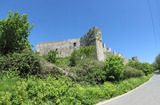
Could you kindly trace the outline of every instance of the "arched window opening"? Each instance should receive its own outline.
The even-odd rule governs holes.
[[[73,46],[76,47],[76,42],[75,43],[74,41]]]

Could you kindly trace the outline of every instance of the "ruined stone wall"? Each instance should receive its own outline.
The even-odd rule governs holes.
[[[95,27],[91,28],[93,29],[90,29],[88,33],[82,37],[81,36],[80,45],[80,46],[84,47],[82,46],[95,46],[96,47],[95,58],[99,60],[100,61],[104,61],[105,57],[104,59],[104,50],[107,48],[103,48],[102,43],[102,39],[101,30],[99,28]]]
[[[105,43],[102,44],[103,50],[103,52],[107,52],[106,45]]]
[[[113,50],[113,55],[119,56],[120,57],[124,59],[123,65],[124,64],[125,64],[129,62],[129,58],[126,57],[121,55],[121,54],[114,51]]]
[[[107,56],[111,56],[112,55],[111,51],[111,47],[107,47],[107,49],[105,48],[103,48],[104,58],[105,60]],[[105,44],[104,42],[103,46]]]
[[[125,57],[126,56],[122,56],[120,57],[124,59],[123,65],[124,64],[125,64],[129,62],[129,58]]]
[[[111,47],[108,47],[106,50],[106,46],[104,42],[102,45],[102,39],[101,30],[99,28],[95,27],[94,27],[90,29],[89,32],[80,38],[66,40],[60,41],[48,42],[42,43],[38,43],[36,47],[36,51],[39,52],[40,52],[41,55],[46,54],[50,51],[53,50],[55,50],[59,52],[58,57],[65,57],[70,56],[73,51],[75,48],[77,49],[81,47],[90,46],[94,46],[96,47],[95,56],[94,56],[97,60],[102,61],[104,61],[108,55],[111,55]],[[124,56],[120,56],[122,55],[118,53],[114,51],[113,50],[113,55],[116,55],[122,57],[124,60],[124,64],[128,63],[129,62],[129,58],[128,58]],[[132,58],[134,59],[132,60],[139,61],[138,57],[134,57],[136,58]]]
[[[53,50],[57,50],[59,54],[59,55],[57,56],[62,57],[70,56],[73,51],[75,48],[79,48],[80,46],[80,38],[76,38],[78,39],[72,39],[60,41],[49,42],[41,43],[37,44],[36,49],[37,52],[40,52],[41,55],[46,54],[50,51]]]
[[[104,51],[106,51],[106,47],[104,43],[102,46],[102,39],[101,30],[99,28],[95,27],[93,27],[93,28],[89,30],[89,32],[80,38],[67,40],[62,41],[52,42],[38,43],[36,47],[36,51],[39,52],[40,52],[41,55],[46,54],[50,51],[53,50],[57,50],[59,53],[58,57],[63,57],[70,56],[74,49],[76,48],[78,49],[79,47],[90,46],[94,46],[96,47],[95,58],[99,60],[100,61],[104,61],[105,57],[104,59]]]

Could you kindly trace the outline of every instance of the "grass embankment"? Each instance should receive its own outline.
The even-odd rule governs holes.
[[[116,83],[106,82],[104,84],[94,85],[83,83],[85,84],[78,84],[73,82],[65,77],[57,80],[55,78],[51,77],[50,76],[44,79],[38,79],[30,75],[28,79],[25,79],[21,78],[18,76],[14,76],[10,74],[8,75],[0,75],[0,104],[5,105],[17,104],[28,105],[36,104],[41,105],[39,104],[48,105],[52,105],[56,104],[65,105],[78,105],[82,104],[89,105],[98,103],[100,101],[114,97],[125,93],[137,87],[150,79],[152,75],[139,77],[137,78],[132,78],[121,81]]]

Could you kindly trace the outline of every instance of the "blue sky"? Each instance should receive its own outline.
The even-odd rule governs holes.
[[[34,45],[33,49],[35,50],[36,44],[41,42],[58,41],[68,39],[79,38],[87,33],[89,29],[95,26],[99,27],[102,31],[102,39],[106,46],[112,48],[112,51],[116,51],[129,58],[131,58],[138,55],[141,62],[145,62],[152,63],[155,59],[155,58],[160,52],[160,0],[150,0],[151,9],[151,13],[149,7],[148,0],[1,0],[0,5],[0,20],[6,18],[10,9],[13,13],[16,9],[21,14],[27,13],[28,19],[31,24],[35,24],[34,28],[33,28],[29,37],[30,43]],[[154,27],[154,31],[153,28],[151,14],[152,12]]]

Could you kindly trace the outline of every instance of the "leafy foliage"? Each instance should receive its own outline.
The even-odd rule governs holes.
[[[95,54],[95,48],[96,50],[95,46],[85,46],[87,47],[82,47],[78,49],[74,49],[73,53],[72,51],[70,62],[71,61],[70,65],[73,66],[75,66],[79,60],[89,58],[93,58],[93,57]]]
[[[156,57],[156,61],[158,65],[158,69],[160,69],[160,54]]]
[[[124,79],[125,78],[137,77],[144,76],[145,75],[143,71],[142,70],[138,70],[138,69],[127,66],[124,70],[123,75],[124,75]]]
[[[133,62],[135,61],[130,60],[128,64],[128,66],[135,68],[139,70],[142,70],[145,74],[146,75],[147,75],[155,71],[155,68],[149,64],[147,63]]]
[[[157,66],[159,66],[157,62],[155,61],[151,64],[155,69],[159,69],[159,67]]]
[[[91,58],[87,58],[87,59],[80,60],[77,65],[74,69],[74,72],[76,75],[77,76],[72,78],[77,82],[88,82],[92,84],[103,83],[106,79],[105,72],[104,68],[105,66],[104,62],[101,62],[96,60],[92,58],[91,60]]]
[[[113,56],[108,56],[106,59],[107,63],[106,61],[106,72],[107,80],[114,81],[115,80],[119,80],[123,78],[123,74],[124,70],[125,67],[123,63],[124,61],[124,59],[118,56],[115,56],[111,55]]]
[[[64,72],[60,70],[56,67],[51,67],[53,68],[47,67],[45,69],[43,68],[40,73],[41,74],[43,75],[38,75],[42,78],[46,78],[49,74],[50,75],[55,78],[60,78],[64,76],[66,74]]]
[[[88,105],[95,104],[102,100],[109,99],[115,96],[123,94],[147,81],[151,76],[142,76],[144,77],[126,79],[126,80],[115,83],[107,82],[101,85],[78,84],[73,83],[72,81],[64,77],[58,80],[53,77],[48,76],[47,78],[43,79],[36,78],[33,76],[29,76],[29,78],[25,79],[21,78],[17,76],[11,76],[11,74],[7,75],[4,75],[0,74],[0,104],[5,105],[14,104],[12,105],[23,104],[29,104],[27,105],[35,104],[42,105],[48,104],[55,105],[53,104],[60,105],[81,105],[79,104]]]
[[[55,63],[57,58],[56,55],[57,57],[58,52],[53,50],[52,49],[49,53],[48,51],[48,54],[44,54],[43,56],[48,62]]]
[[[135,62],[131,60],[129,60],[128,66],[133,67],[131,68],[136,68],[137,69],[142,70],[142,63],[138,62]]]
[[[32,24],[31,27],[29,22],[28,21],[27,16],[28,15],[24,14],[20,16],[20,14],[18,14],[18,11],[14,11],[16,12],[13,14],[12,13],[10,10],[7,18],[8,19],[2,19],[0,22],[0,53],[3,55],[10,53],[17,52],[23,51],[22,50],[27,48],[31,48],[32,45],[29,44],[29,40],[27,39],[33,26]]]
[[[28,74],[34,74],[34,75],[39,73],[41,69],[41,65],[39,60],[39,56],[33,53],[35,52],[31,51],[28,51],[26,52],[18,53],[8,54],[5,56],[0,57],[0,70],[3,71],[1,70],[6,71],[11,71],[13,70],[18,72],[20,74],[18,75],[25,76]]]
[[[146,76],[147,75],[153,73],[155,70],[155,68],[148,63],[142,63],[142,69]]]
[[[70,65],[70,57],[66,57],[62,58],[63,57],[57,57],[56,62],[55,63],[60,66],[66,66]]]

